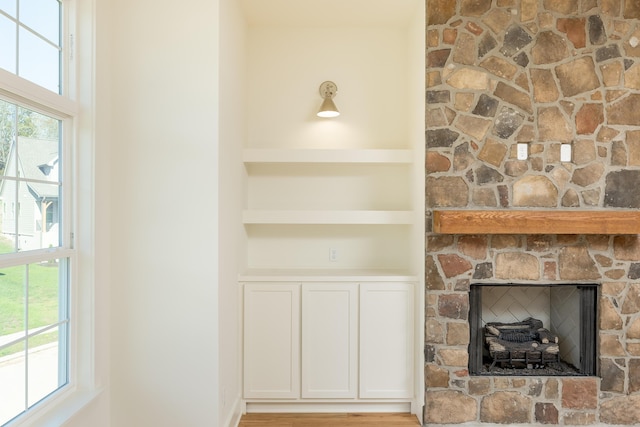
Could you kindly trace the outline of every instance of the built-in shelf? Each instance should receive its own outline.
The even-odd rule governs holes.
[[[245,210],[243,213],[243,223],[246,224],[399,224],[412,224],[414,220],[414,213],[411,211],[389,211],[367,210]]]
[[[433,232],[443,234],[602,234],[606,235],[621,234],[640,234],[640,211],[625,211],[545,210],[434,210],[433,215]]]
[[[413,151],[405,149],[245,149],[243,152],[243,161],[246,163],[386,163],[399,163],[410,164],[413,160]]]
[[[239,281],[244,282],[351,282],[392,282],[417,281],[419,277],[403,270],[385,270],[363,269],[249,269],[239,275]]]

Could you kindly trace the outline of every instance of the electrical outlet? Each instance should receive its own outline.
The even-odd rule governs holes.
[[[528,144],[526,143],[517,143],[517,159],[520,160],[526,160],[528,157]]]
[[[560,158],[561,162],[571,162],[572,158],[572,148],[571,144],[561,144],[560,153]]]
[[[336,248],[330,248],[329,253],[329,261],[332,262],[337,262],[338,260],[338,252]]]

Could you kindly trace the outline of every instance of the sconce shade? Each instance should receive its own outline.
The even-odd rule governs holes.
[[[318,117],[330,118],[339,116],[340,114],[335,104],[331,98],[327,96],[323,101],[319,110],[317,114]]]
[[[320,94],[323,99],[321,106],[317,114],[318,117],[329,118],[336,117],[340,115],[340,113],[337,108],[334,102],[333,103],[333,98],[337,91],[337,87],[334,82],[326,81],[321,84],[320,89]]]

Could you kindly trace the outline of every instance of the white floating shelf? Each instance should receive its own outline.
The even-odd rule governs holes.
[[[332,211],[330,210],[306,210],[302,211],[280,210],[245,210],[243,213],[243,223],[246,224],[413,224],[414,214],[412,211],[345,210]]]
[[[413,162],[413,154],[412,150],[402,149],[245,149],[243,152],[243,161],[246,163],[403,163],[408,164]]]

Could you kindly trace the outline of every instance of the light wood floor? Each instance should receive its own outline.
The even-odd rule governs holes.
[[[419,422],[415,415],[411,414],[396,414],[376,413],[358,414],[360,413],[327,414],[324,413],[320,414],[247,414],[243,416],[238,427],[340,427],[387,427],[420,426]]]

